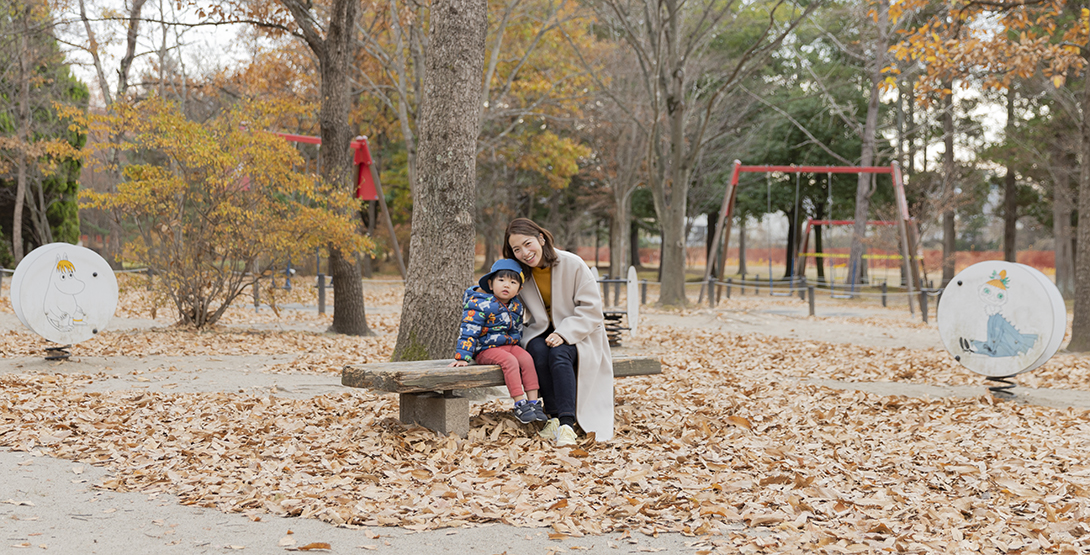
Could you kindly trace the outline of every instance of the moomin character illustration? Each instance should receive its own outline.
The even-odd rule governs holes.
[[[978,294],[984,305],[985,312],[988,316],[987,325],[987,336],[985,340],[958,338],[962,351],[993,357],[1011,357],[1020,355],[1029,351],[1037,341],[1038,335],[1021,333],[1014,325],[1001,314],[1001,310],[1008,300],[1008,288],[1011,284],[1006,271],[992,272],[991,279],[979,287]]]
[[[77,278],[74,264],[70,262],[66,254],[63,253],[57,256],[54,269],[50,274],[50,281],[45,296],[44,309],[48,322],[56,329],[63,332],[71,331],[74,326],[85,326],[85,313],[77,301],[77,297],[85,288],[85,283]]]

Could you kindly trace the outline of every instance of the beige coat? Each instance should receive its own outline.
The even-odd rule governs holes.
[[[604,326],[603,305],[597,282],[587,264],[577,255],[564,251],[557,250],[559,257],[557,265],[553,267],[551,280],[552,312],[555,330],[567,343],[576,345],[578,354],[576,416],[578,422],[585,432],[595,432],[596,441],[609,441],[614,435],[613,377],[612,359]],[[547,329],[549,321],[541,295],[531,276],[521,294],[527,313],[521,344],[525,347],[529,340],[541,334]]]

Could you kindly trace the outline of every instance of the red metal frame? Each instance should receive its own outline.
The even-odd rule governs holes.
[[[738,173],[752,172],[761,173],[773,172],[796,173],[865,173],[888,174],[893,172],[892,166],[861,166],[857,167],[849,166],[780,166],[774,165],[744,166],[736,159],[732,182],[737,185]]]
[[[350,146],[354,151],[354,162],[357,166],[357,180],[356,197],[363,200],[373,201],[379,199],[374,179],[370,170],[373,163],[369,150],[369,145],[366,137],[360,136],[350,141]],[[273,133],[289,141],[307,144],[321,145],[323,140],[319,137],[285,133]]]

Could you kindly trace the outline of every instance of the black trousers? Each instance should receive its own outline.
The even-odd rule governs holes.
[[[544,340],[555,330],[550,326],[545,332],[530,340],[526,345],[526,349],[533,359],[539,382],[539,394],[543,400],[544,410],[549,417],[556,418],[563,416],[575,417],[577,388],[576,373],[578,362],[578,354],[576,346],[565,343],[555,347],[549,347]]]

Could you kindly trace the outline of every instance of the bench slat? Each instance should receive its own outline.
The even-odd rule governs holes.
[[[342,370],[342,385],[396,393],[418,393],[422,392],[504,386],[503,373],[498,365],[472,365],[456,368],[447,367],[453,359],[349,365]],[[615,377],[661,374],[661,364],[658,359],[643,357],[614,357],[613,364]]]

